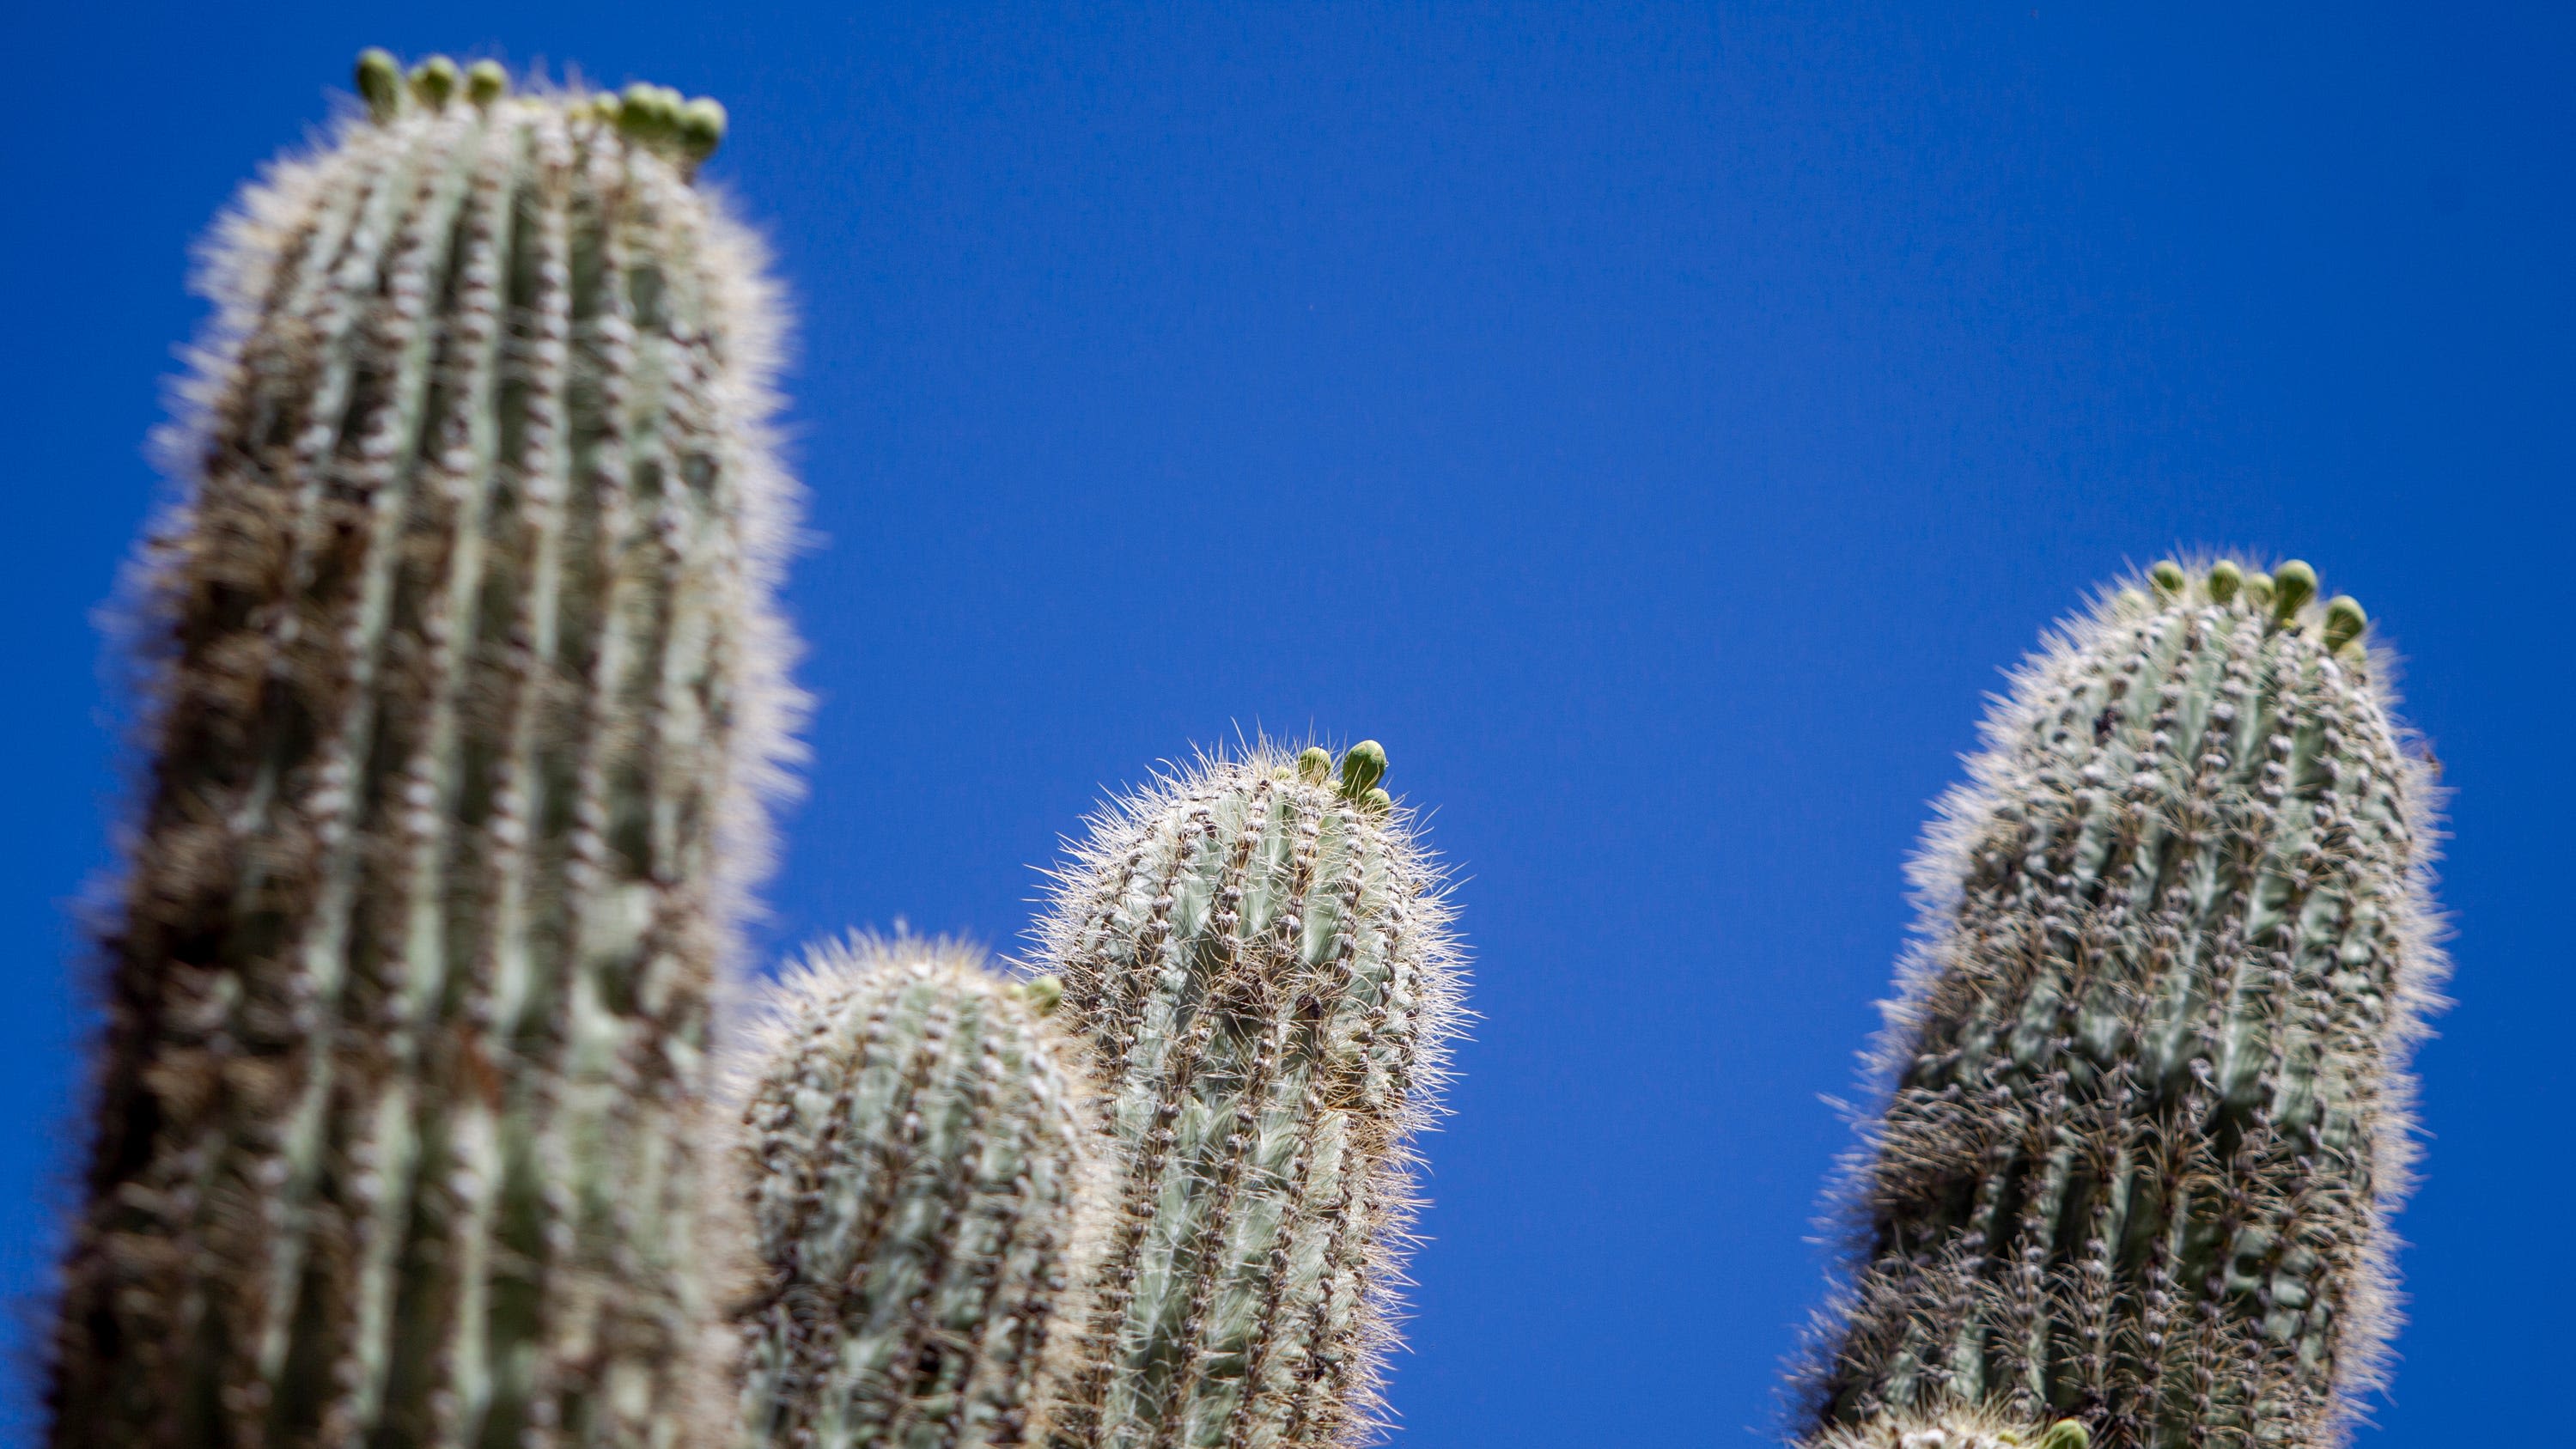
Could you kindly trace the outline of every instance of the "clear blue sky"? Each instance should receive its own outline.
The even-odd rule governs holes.
[[[712,171],[774,239],[803,320],[793,419],[820,536],[793,583],[822,705],[767,946],[893,920],[1014,944],[1040,864],[1103,787],[1242,728],[1378,737],[1456,863],[1483,1015],[1434,1164],[1413,1340],[1393,1387],[1414,1449],[1746,1444],[1821,1275],[1807,1224],[1845,1129],[1819,1096],[1845,1090],[1907,918],[1898,869],[2003,666],[2102,575],[2202,542],[2300,554],[2361,600],[2410,659],[2405,687],[2458,792],[2444,894],[2458,921],[2456,1007],[2424,1054],[2429,1180],[2403,1222],[2413,1322],[2375,1444],[2481,1443],[2576,1363],[2570,953],[2571,382],[2576,382],[2576,43],[2563,8],[2325,6],[2260,20],[2233,6],[1246,7],[947,9],[513,2],[446,6],[13,4],[0,305],[11,496],[0,931],[12,943],[0,1057],[0,1293],[40,1291],[65,1209],[83,1017],[69,904],[107,869],[121,778],[93,610],[155,493],[139,447],[196,307],[182,291],[186,247],[243,175],[318,119],[360,45],[497,57],[720,96],[736,124]],[[11,1381],[0,1429],[30,1441],[29,1395]]]

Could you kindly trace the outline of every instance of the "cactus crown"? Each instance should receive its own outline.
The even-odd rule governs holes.
[[[660,152],[685,171],[692,170],[720,147],[728,122],[724,106],[708,97],[686,98],[673,88],[637,81],[618,93],[574,91],[548,98],[542,91],[536,94],[569,115],[612,125],[633,143]],[[510,94],[508,71],[493,59],[478,60],[462,71],[450,57],[434,54],[405,71],[397,58],[382,48],[370,48],[359,55],[354,68],[354,84],[370,118],[380,125],[392,125],[408,115],[439,115],[461,91],[477,110],[487,110]]]

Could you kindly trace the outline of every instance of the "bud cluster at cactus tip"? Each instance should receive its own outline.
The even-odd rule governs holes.
[[[613,126],[634,143],[663,152],[690,167],[702,162],[720,147],[727,129],[727,114],[722,104],[708,97],[686,98],[674,88],[636,81],[617,93],[601,92],[575,104],[601,122]],[[414,105],[432,113],[443,111],[460,90],[477,108],[487,108],[510,92],[507,72],[497,61],[482,59],[461,71],[450,57],[434,54],[405,72],[397,58],[382,48],[368,48],[356,60],[355,85],[372,119],[390,124]]]

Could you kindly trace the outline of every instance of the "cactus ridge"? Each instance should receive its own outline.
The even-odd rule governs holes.
[[[1032,1427],[1058,1294],[1078,1272],[1089,1241],[1089,1105],[1029,995],[981,969],[974,952],[953,944],[864,938],[812,952],[782,980],[751,1056],[744,1180],[765,1281],[741,1313],[745,1444],[902,1444],[917,1449],[1023,1442]]]
[[[1094,1448],[1355,1444],[1379,1423],[1384,1358],[1395,1343],[1395,1293],[1415,1211],[1410,1138],[1436,1114],[1450,1040],[1461,1027],[1464,971],[1440,877],[1407,812],[1354,800],[1345,783],[1383,770],[1383,752],[1346,765],[1335,783],[1314,758],[1258,742],[1236,757],[1204,757],[1109,805],[1060,873],[1040,933],[1040,962],[1061,978],[1067,1029],[1089,1045],[1113,1152],[1112,1214],[1072,1377],[1060,1397],[1057,1442]]]
[[[145,542],[131,628],[147,658],[152,763],[119,919],[105,939],[109,1027],[87,1207],[67,1266],[51,1383],[56,1443],[640,1442],[688,1411],[702,1315],[690,1267],[707,1038],[749,890],[767,864],[767,798],[784,786],[801,699],[786,677],[793,641],[771,604],[795,509],[769,435],[778,325],[758,246],[658,151],[630,144],[564,97],[491,95],[461,103],[450,64],[389,88],[386,56],[360,65],[372,118],[345,121],[319,151],[275,164],[218,225],[198,282],[217,310],[160,451],[183,495]]]
[[[1853,1232],[1851,1277],[1819,1330],[1806,1383],[1815,1443],[1967,1409],[2025,1424],[2072,1416],[2103,1446],[2336,1443],[2379,1374],[2394,1321],[2388,1216],[2404,1189],[2414,1151],[2406,1059],[2446,969],[2429,884],[2436,790],[2390,713],[2389,661],[2359,644],[2359,606],[2317,607],[2314,571],[2294,561],[2265,576],[2224,561],[2116,587],[2045,641],[1983,724],[1985,749],[1941,807],[1912,871],[1923,911],[1874,1065],[1883,1105],[1839,1192]]]

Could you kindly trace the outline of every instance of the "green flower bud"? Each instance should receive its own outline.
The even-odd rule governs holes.
[[[2246,581],[2241,569],[2234,561],[2222,560],[2210,567],[2207,583],[2209,595],[2216,602],[2224,604],[2232,600]]]
[[[2267,607],[2274,597],[2274,580],[2270,574],[2258,572],[2247,576],[2245,581],[2246,591],[2249,601],[2258,607]]]
[[[2088,1449],[2090,1436],[2084,1424],[2072,1419],[2064,1419],[2053,1423],[2040,1436],[2034,1449]]]
[[[1021,984],[1019,989],[1024,998],[1038,1015],[1045,1016],[1054,1012],[1061,1003],[1064,993],[1061,979],[1052,973],[1033,978]]]
[[[2312,567],[2303,561],[2292,560],[2283,564],[2273,575],[2273,606],[2276,617],[2284,621],[2291,618],[2314,597],[2317,590],[2317,577]]]
[[[1358,797],[1359,806],[1371,815],[1382,818],[1392,810],[1392,797],[1383,787],[1372,787]]]
[[[443,55],[433,55],[414,67],[409,75],[409,87],[413,96],[434,110],[442,109],[459,88],[460,74],[455,62]]]
[[[2188,581],[2181,567],[2171,560],[2164,560],[2154,565],[2150,572],[2151,581],[2159,594],[2168,597],[2179,596]]]
[[[360,53],[355,66],[355,85],[372,118],[379,123],[389,122],[401,112],[403,97],[402,76],[399,62],[386,49],[370,47]]]
[[[1365,740],[1349,748],[1340,763],[1341,793],[1349,797],[1358,798],[1379,782],[1386,773],[1388,761],[1383,747],[1375,740]]]
[[[475,62],[466,72],[466,91],[469,99],[479,107],[488,105],[507,94],[510,83],[506,71],[496,60],[484,59]]]
[[[626,87],[618,104],[617,121],[620,130],[633,141],[649,144],[665,142],[677,132],[679,120],[676,92],[639,82]]]
[[[1298,755],[1295,772],[1297,777],[1311,784],[1323,784],[1330,778],[1332,771],[1332,757],[1325,749],[1310,746]]]
[[[2329,602],[2325,609],[2324,641],[2329,651],[2339,650],[2360,637],[2367,624],[2367,617],[2361,605],[2351,595],[2340,595]]]
[[[702,161],[719,147],[726,133],[727,115],[723,106],[712,98],[700,97],[680,106],[677,118],[677,136],[684,154],[692,161]]]
[[[2122,614],[2132,616],[2150,611],[2153,607],[2152,602],[2146,593],[2135,588],[2123,588],[2115,595],[2115,605]]]

